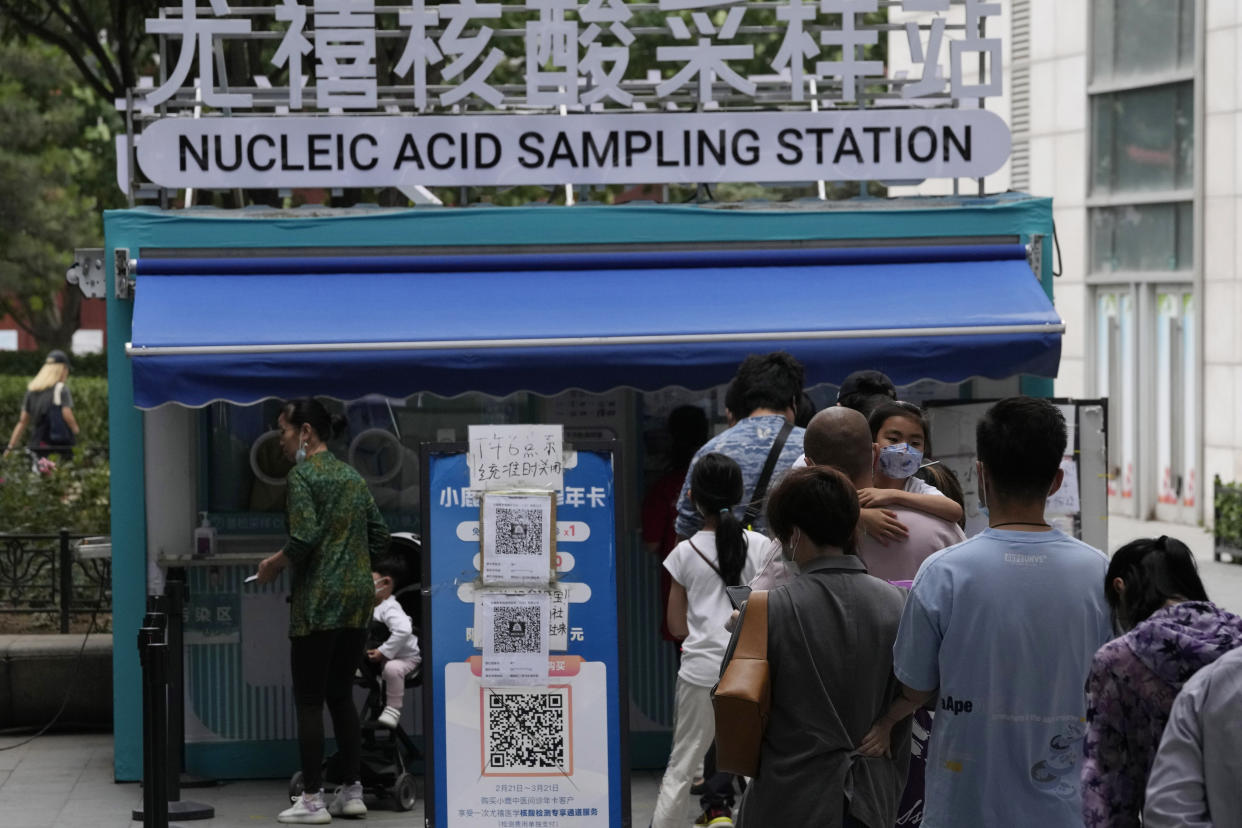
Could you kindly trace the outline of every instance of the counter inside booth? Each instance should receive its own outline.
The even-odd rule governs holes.
[[[245,578],[254,573],[261,556],[233,553],[202,560],[168,561],[169,570],[180,567],[189,592],[184,614],[185,727],[188,771],[209,777],[229,778],[271,775],[272,766],[297,767],[297,734],[289,666],[289,613],[287,572],[270,585],[244,584]],[[279,540],[268,553],[279,547]]]

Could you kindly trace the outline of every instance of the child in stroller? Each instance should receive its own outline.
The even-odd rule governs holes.
[[[386,693],[386,705],[377,719],[378,723],[391,729],[398,726],[404,701],[406,677],[420,668],[421,660],[418,639],[407,611],[394,596],[395,591],[407,586],[407,568],[404,559],[392,556],[373,562],[373,577],[376,595],[376,604],[373,614],[372,634],[382,625],[387,637],[376,646],[366,649],[367,660],[380,669]]]

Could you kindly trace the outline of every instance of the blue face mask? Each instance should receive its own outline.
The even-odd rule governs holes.
[[[920,468],[923,457],[922,451],[905,443],[882,447],[879,459],[879,469],[886,476],[893,479],[905,479],[910,477]]]
[[[296,465],[305,461],[307,457],[307,449],[306,444],[304,441],[296,451],[294,459]]]

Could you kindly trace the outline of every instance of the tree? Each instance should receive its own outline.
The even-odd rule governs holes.
[[[152,40],[145,35],[145,19],[158,16],[160,0],[0,0],[0,25],[6,36],[19,35],[46,43],[61,51],[77,68],[84,82],[106,102],[125,98],[126,91],[136,86],[139,66],[150,56],[153,48]]]
[[[102,229],[99,211],[118,202],[120,194],[112,180],[112,125],[118,122],[116,114],[79,81],[77,71],[66,57],[45,44],[0,43],[0,191],[6,194],[0,201],[0,315],[8,314],[44,348],[67,348],[76,329],[81,293],[66,289],[64,278],[75,248],[102,245]]]

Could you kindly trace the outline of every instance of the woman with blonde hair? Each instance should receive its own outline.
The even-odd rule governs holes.
[[[6,445],[5,453],[15,449],[25,429],[33,422],[29,448],[36,456],[45,457],[54,454],[70,458],[80,430],[72,410],[72,396],[66,384],[70,368],[68,356],[61,350],[51,350],[39,372],[28,384],[19,419]]]

